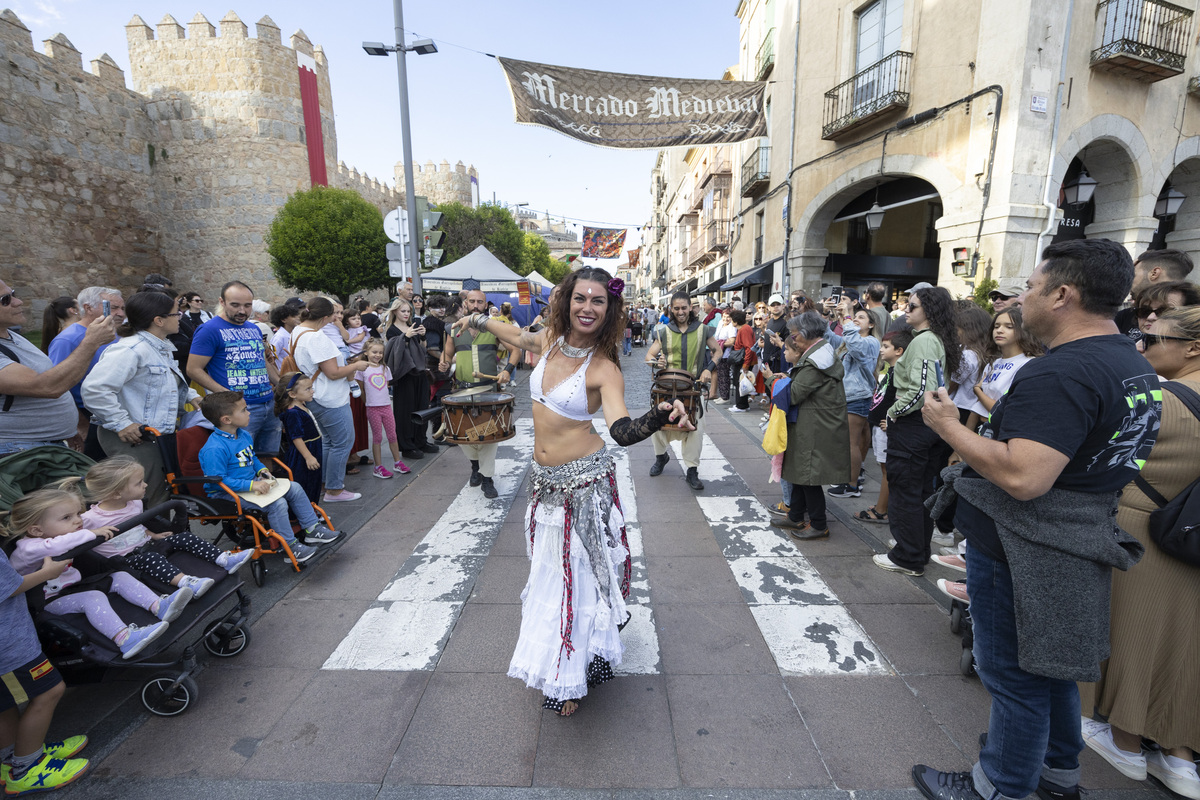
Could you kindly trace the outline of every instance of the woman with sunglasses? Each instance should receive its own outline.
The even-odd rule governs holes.
[[[1139,338],[1150,331],[1155,321],[1168,312],[1178,308],[1200,305],[1200,289],[1188,281],[1150,283],[1134,295],[1134,309],[1137,317]]]
[[[152,427],[168,438],[168,448],[174,449],[174,433],[184,405],[200,398],[178,366],[174,356],[175,347],[167,338],[179,331],[181,313],[170,296],[159,291],[137,292],[125,303],[126,322],[117,329],[119,339],[107,348],[82,383],[81,394],[85,407],[92,412],[101,447],[108,456],[131,455],[145,469],[146,507],[157,505],[170,498],[159,448],[142,441],[141,426]]]
[[[1194,455],[1200,436],[1200,422],[1176,395],[1164,389],[1158,438],[1137,479],[1121,492],[1116,523],[1143,543],[1147,551],[1135,568],[1125,572],[1113,570],[1111,604],[1111,656],[1102,665],[1102,677],[1097,683],[1081,685],[1082,710],[1088,718],[1093,706],[1108,720],[1107,724],[1085,719],[1082,730],[1086,744],[1128,776],[1144,780],[1148,772],[1176,793],[1191,798],[1200,797],[1200,780],[1193,762],[1200,745],[1200,673],[1195,667],[1195,654],[1200,651],[1200,628],[1197,624],[1197,611],[1200,607],[1200,568],[1165,554],[1149,536],[1149,515],[1159,507],[1138,485],[1143,481],[1165,499],[1171,500],[1200,476],[1200,462]],[[1168,311],[1152,322],[1143,340],[1146,358],[1163,379],[1180,384],[1186,390],[1200,393],[1200,305]],[[1142,738],[1153,741],[1162,749],[1142,749]]]

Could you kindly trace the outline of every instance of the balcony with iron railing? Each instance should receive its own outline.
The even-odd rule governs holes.
[[[775,63],[775,28],[771,28],[764,37],[756,56],[755,63],[755,80],[761,81],[766,79],[772,71]]]
[[[896,51],[825,93],[825,102],[822,137],[827,140],[838,138],[892,110],[907,108],[910,101],[910,73],[912,52]]]
[[[1193,11],[1161,0],[1102,0],[1097,9],[1097,21],[1099,45],[1091,54],[1091,67],[1142,82],[1156,82],[1183,72],[1191,36]]]
[[[689,242],[685,256],[685,262],[689,267],[705,263],[708,259],[708,255],[706,247],[706,238],[702,230]]]
[[[714,154],[710,159],[704,170],[701,174],[697,186],[706,189],[710,181],[717,176],[731,176],[732,172],[732,168],[728,153],[721,151]]]
[[[705,229],[706,251],[714,257],[727,250],[729,245],[729,218],[715,218],[708,223]]]
[[[766,190],[769,185],[770,179],[769,163],[770,157],[770,147],[765,145],[757,148],[743,164],[741,193],[743,197],[754,197]]]

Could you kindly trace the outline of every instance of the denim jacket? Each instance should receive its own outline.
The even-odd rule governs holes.
[[[131,336],[121,338],[108,347],[82,383],[82,397],[86,408],[91,411],[97,424],[113,432],[118,432],[132,424],[148,425],[163,433],[174,432],[183,406],[199,396],[180,371],[173,356],[174,345],[145,331],[140,331]]]
[[[837,349],[845,345],[845,351],[842,357],[845,374],[843,385],[847,402],[859,400],[873,397],[876,386],[876,368],[880,352],[880,342],[872,335],[863,336],[855,327],[847,327],[843,336],[836,335],[831,329],[827,331],[824,338]]]

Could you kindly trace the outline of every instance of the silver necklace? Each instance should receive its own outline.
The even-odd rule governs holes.
[[[580,358],[588,356],[594,349],[594,345],[591,347],[582,348],[570,346],[564,339],[560,346],[560,351],[566,356],[570,358]]]

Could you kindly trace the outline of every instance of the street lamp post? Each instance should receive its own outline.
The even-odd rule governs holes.
[[[412,272],[412,286],[414,294],[422,293],[417,247],[419,226],[416,209],[414,179],[414,165],[412,155],[406,63],[406,53],[412,51],[424,55],[438,52],[435,43],[429,39],[415,40],[411,46],[405,46],[404,39],[402,0],[393,0],[396,44],[390,47],[378,42],[363,42],[363,48],[370,55],[384,56],[391,52],[396,52],[401,118],[403,163],[405,167],[405,205],[408,212],[409,240],[409,259]]]

